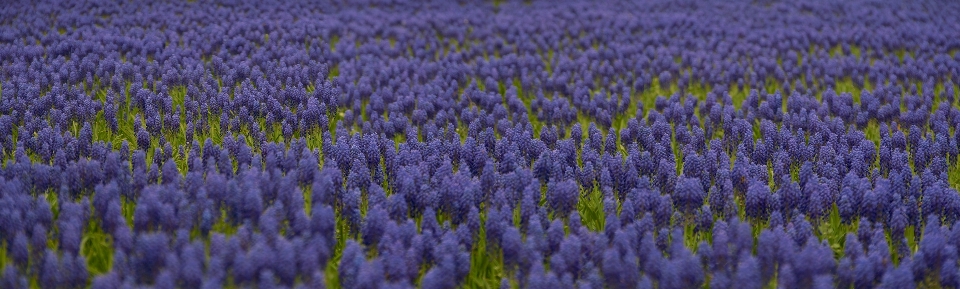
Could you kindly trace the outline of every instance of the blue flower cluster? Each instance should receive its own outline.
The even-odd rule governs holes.
[[[0,5],[0,288],[700,288],[960,288],[960,54],[960,2],[870,1],[779,3],[660,1],[399,1],[389,0],[262,3],[258,1],[176,1],[124,2],[87,0]]]

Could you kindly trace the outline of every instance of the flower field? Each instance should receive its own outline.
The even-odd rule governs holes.
[[[0,13],[0,288],[714,288],[959,288],[960,279],[960,1],[558,1],[378,0],[356,1],[81,1],[5,1]]]

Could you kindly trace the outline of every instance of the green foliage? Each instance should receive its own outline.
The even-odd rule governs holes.
[[[605,225],[605,217],[602,193],[597,185],[592,188],[586,189],[581,189],[580,199],[577,204],[577,210],[581,216],[581,220],[584,226],[593,231],[598,232],[603,230]]]
[[[99,275],[109,272],[112,267],[114,250],[112,236],[104,232],[100,227],[99,223],[91,219],[83,236],[80,249],[81,255],[86,259],[88,268],[91,275]]]
[[[491,244],[487,244],[484,226],[481,226],[471,253],[470,266],[470,271],[463,284],[464,288],[499,288],[501,281],[507,274],[503,260],[502,252]]]
[[[850,224],[843,223],[839,215],[839,211],[837,206],[833,205],[826,219],[821,222],[820,223],[816,231],[820,240],[826,240],[837,258],[841,257],[843,254],[845,240],[848,233],[856,232],[859,222],[857,221]]]

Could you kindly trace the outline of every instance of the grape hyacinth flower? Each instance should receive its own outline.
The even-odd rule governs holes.
[[[66,9],[51,1],[0,7],[0,200],[0,288],[210,288],[233,287],[296,288],[574,288],[686,288],[695,287],[872,288],[958,287],[959,209],[957,156],[960,149],[960,58],[957,25],[958,4],[855,0],[842,3],[685,3],[554,1],[473,3],[370,1],[359,3],[197,3],[181,2],[101,4],[82,0]]]

